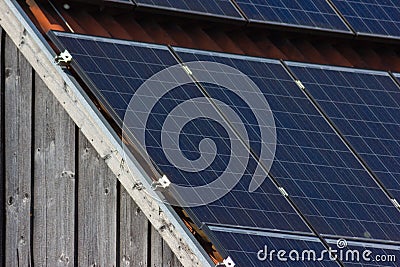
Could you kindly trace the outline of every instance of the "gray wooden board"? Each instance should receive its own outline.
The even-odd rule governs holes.
[[[117,182],[115,177],[109,169],[104,161],[98,154],[86,138],[79,131],[79,149],[78,198],[78,258],[80,266],[116,266],[116,230],[117,222],[116,218],[117,190],[116,186]]]
[[[3,30],[0,26],[0,84],[1,82],[0,91],[0,266],[4,266],[5,262],[5,228],[5,198],[4,191],[5,187],[4,162],[4,137],[3,133],[4,129],[4,120],[3,107],[4,109],[3,101],[4,97],[3,78],[3,59],[4,55],[3,42],[2,43],[3,37]]]
[[[32,68],[20,52],[8,36],[5,41],[5,95],[5,127],[5,161],[6,165],[5,176],[6,182],[5,186],[6,196],[6,247],[5,266],[28,266],[31,262],[31,240],[30,236],[31,190],[31,169],[32,171],[31,148],[32,142],[31,138],[32,120],[31,122],[32,104]]]
[[[35,266],[73,266],[74,262],[75,190],[75,125],[40,78],[36,74],[35,79],[34,134],[34,204],[33,237],[33,254]]]
[[[150,251],[151,255],[150,254],[151,262],[151,267],[179,267],[183,266],[181,264],[170,248],[166,242],[164,242],[160,235],[154,227],[150,227],[151,235],[151,247]]]
[[[121,185],[120,198],[120,217],[119,221],[120,231],[120,242],[119,246],[120,250],[120,260],[121,266],[131,266],[144,267],[148,266],[147,256],[148,258],[148,239],[149,223],[145,215],[141,211],[137,205],[132,199],[126,190]]]

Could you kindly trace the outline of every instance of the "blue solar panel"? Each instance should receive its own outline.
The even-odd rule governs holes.
[[[236,2],[250,20],[258,22],[282,25],[289,25],[297,27],[319,29],[331,31],[350,32],[350,31],[340,17],[328,3],[326,0],[304,0],[300,1],[296,0],[278,0],[268,1],[246,0],[237,0]]]
[[[318,238],[311,236],[305,236],[287,235],[273,233],[254,231],[247,231],[236,229],[230,229],[210,226],[209,228],[214,236],[219,240],[220,251],[224,251],[225,257],[230,257],[237,266],[255,267],[264,266],[338,266],[337,262],[329,258],[329,255],[326,251],[321,258],[322,251],[327,250]],[[285,251],[284,255],[282,252],[278,255],[279,250]]]
[[[207,1],[195,0],[186,1],[184,0],[134,0],[139,7],[144,6],[175,11],[205,15],[232,19],[239,20],[244,20],[240,13],[230,0]]]
[[[362,34],[388,36],[398,38],[400,37],[400,6],[398,0],[387,0],[383,1],[379,0],[332,0],[332,1],[356,32]]]
[[[165,175],[174,183],[188,187],[207,184],[213,181],[227,169],[227,165],[235,161],[237,154],[232,157],[230,151],[236,151],[241,144],[234,136],[229,135],[227,127],[223,127],[223,122],[207,119],[207,115],[215,109],[208,102],[202,102],[199,98],[203,97],[203,92],[191,83],[169,90],[165,87],[172,82],[164,80],[154,86],[145,94],[138,89],[143,82],[160,70],[177,63],[166,47],[154,45],[85,36],[73,34],[54,32],[54,39],[61,50],[67,49],[73,57],[72,65],[85,80],[91,89],[115,120],[121,123],[125,113],[133,111],[133,116],[138,115],[143,111],[137,108],[145,102],[156,100],[146,123],[146,150],[152,160]],[[237,226],[256,227],[284,231],[311,232],[304,222],[269,178],[257,192],[249,193],[247,189],[257,167],[257,161],[250,156],[241,179],[235,188],[224,197],[208,205],[190,209],[191,213],[199,222],[216,223]],[[178,132],[166,131],[163,127],[164,121],[173,118],[169,126],[190,118],[179,133],[179,148],[187,159],[194,161],[200,157],[199,147],[203,139],[213,140],[217,152],[211,164],[205,169],[194,172],[177,168],[166,155],[165,151],[172,143],[163,144],[163,137],[167,139]],[[185,103],[194,104],[193,110],[199,111],[201,115],[194,119],[189,116],[172,116],[175,108]],[[129,127],[130,132],[137,133],[140,128],[139,124],[134,124]],[[137,97],[137,104],[128,108],[128,104],[132,97]],[[179,67],[183,75],[190,81],[188,75]],[[232,169],[228,169],[230,177],[235,175]],[[261,173],[262,178],[268,177],[266,173]],[[162,96],[159,100],[156,95],[160,92]]]
[[[290,67],[304,84],[308,90],[356,151],[364,160],[377,176],[383,184],[396,199],[400,200],[400,90],[388,73],[321,66],[289,63]]]
[[[348,236],[353,237],[392,240],[400,241],[400,236],[393,233],[400,232],[400,214],[385,194],[344,143],[296,84],[282,66],[276,61],[217,53],[175,48],[174,49],[184,62],[199,61],[219,62],[235,68],[239,70],[251,78],[260,89],[262,94],[255,94],[254,98],[263,97],[268,100],[271,109],[274,116],[277,129],[277,147],[274,162],[271,169],[271,173],[286,190],[290,197],[319,233],[326,235]],[[229,104],[231,108],[239,114],[243,114],[244,121],[252,121],[247,115],[249,107],[231,90],[220,86],[204,84],[204,88],[211,97]],[[201,70],[191,69],[194,75],[204,76]],[[252,143],[252,149],[257,152],[257,143]],[[257,137],[257,131],[253,130],[250,134]],[[214,69],[209,71],[216,74],[219,69]],[[231,84],[240,84],[240,79]],[[265,159],[261,157],[260,162],[264,163]]]

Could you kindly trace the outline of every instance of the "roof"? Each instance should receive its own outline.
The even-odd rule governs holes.
[[[207,50],[295,61],[383,70],[400,71],[400,50],[397,41],[393,40],[356,37],[345,35],[331,35],[313,31],[300,32],[288,27],[274,29],[270,27],[230,24],[223,21],[214,22],[140,11],[134,11],[132,7],[122,6],[94,5],[78,2],[69,3],[69,9],[63,8],[63,2],[53,1],[53,6],[46,1],[35,3],[29,0],[30,6],[25,6],[25,10],[29,12],[31,18],[39,24],[44,32],[50,29],[70,31],[70,28],[77,33],[177,46]]]

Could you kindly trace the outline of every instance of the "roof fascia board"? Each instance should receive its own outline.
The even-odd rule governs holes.
[[[23,12],[17,3],[12,0],[2,0],[0,4],[0,25],[6,32],[11,39],[28,61],[85,136],[90,142],[102,158],[106,159],[107,164],[133,199],[170,247],[184,266],[214,266],[211,260],[180,219],[176,217],[176,213],[168,206],[161,202],[157,201],[150,196],[153,193],[148,191],[150,178],[142,171],[140,166],[130,158],[123,158],[124,151],[121,143],[112,132],[111,128],[89,101],[82,93],[82,88],[54,62],[54,53],[39,32]],[[137,188],[136,183],[147,185],[143,188]],[[124,166],[123,162],[128,163],[129,169]]]

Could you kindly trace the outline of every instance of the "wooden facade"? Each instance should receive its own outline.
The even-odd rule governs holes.
[[[0,208],[0,266],[127,266],[170,267],[181,266],[178,260],[122,186],[117,179],[81,132],[4,31],[0,29],[1,37],[0,79],[1,83],[0,106],[1,129],[0,140]]]

